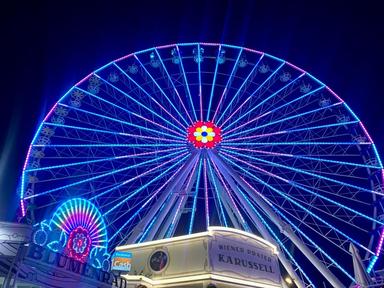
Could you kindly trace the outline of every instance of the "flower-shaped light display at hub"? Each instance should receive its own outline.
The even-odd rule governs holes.
[[[188,139],[195,147],[200,148],[212,148],[221,141],[221,129],[213,124],[212,122],[206,122],[198,121],[188,128]]]
[[[91,245],[91,241],[92,241],[87,230],[80,226],[79,226],[70,233],[67,245],[68,253],[70,257],[82,262],[85,262],[89,254]]]

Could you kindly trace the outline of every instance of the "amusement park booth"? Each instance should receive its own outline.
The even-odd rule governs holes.
[[[260,287],[266,288],[283,287],[278,263],[276,247],[262,238],[246,232],[235,229],[222,227],[210,227],[208,231],[189,235],[136,244],[116,247],[117,252],[128,252],[132,255],[130,271],[120,275],[127,280],[129,288],[144,287],[150,288],[171,287],[209,288],[218,287],[228,288],[233,287]]]

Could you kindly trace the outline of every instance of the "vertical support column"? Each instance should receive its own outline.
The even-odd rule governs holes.
[[[127,241],[127,244],[131,244],[136,242],[140,237],[146,228],[153,219],[161,207],[166,201],[166,200],[174,190],[176,190],[179,184],[179,182],[186,178],[190,168],[190,163],[192,163],[196,156],[196,154],[190,156],[190,160],[186,160],[188,161],[179,173],[175,175],[175,179],[170,183],[150,210],[140,222],[133,229],[133,231]]]
[[[294,244],[303,254],[330,283],[336,288],[345,287],[329,269],[324,265],[302,241],[294,232],[290,226],[282,220],[280,218],[273,210],[259,195],[255,194],[241,178],[225,163],[215,154],[210,150],[210,156],[218,165],[221,169],[226,171],[249,195],[253,195],[253,199],[262,210],[266,212],[275,225],[280,229],[281,233],[290,239]]]

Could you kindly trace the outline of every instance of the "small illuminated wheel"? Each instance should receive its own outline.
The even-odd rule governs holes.
[[[280,247],[279,258],[283,268],[298,285],[314,287],[318,285],[345,286],[356,283],[350,251],[360,256],[367,271],[372,274],[382,263],[378,260],[383,240],[383,167],[374,143],[362,123],[345,102],[328,87],[305,71],[283,60],[255,50],[223,44],[188,43],[157,47],[131,54],[111,62],[95,71],[71,88],[52,108],[43,120],[30,146],[23,171],[20,196],[21,214],[31,221],[40,221],[58,206],[69,199],[79,197],[88,201],[100,211],[108,234],[108,247],[112,248],[119,244],[136,243],[202,231],[213,225],[228,226],[258,234]],[[71,252],[85,251],[90,243],[87,232],[80,229],[72,234],[68,233]],[[36,240],[44,243],[43,231]]]

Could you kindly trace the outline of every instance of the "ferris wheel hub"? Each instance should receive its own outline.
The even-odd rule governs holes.
[[[192,143],[196,148],[214,148],[217,144],[221,142],[221,128],[216,126],[213,122],[207,121],[206,122],[202,121],[198,121],[191,125],[188,129],[188,141]]]

